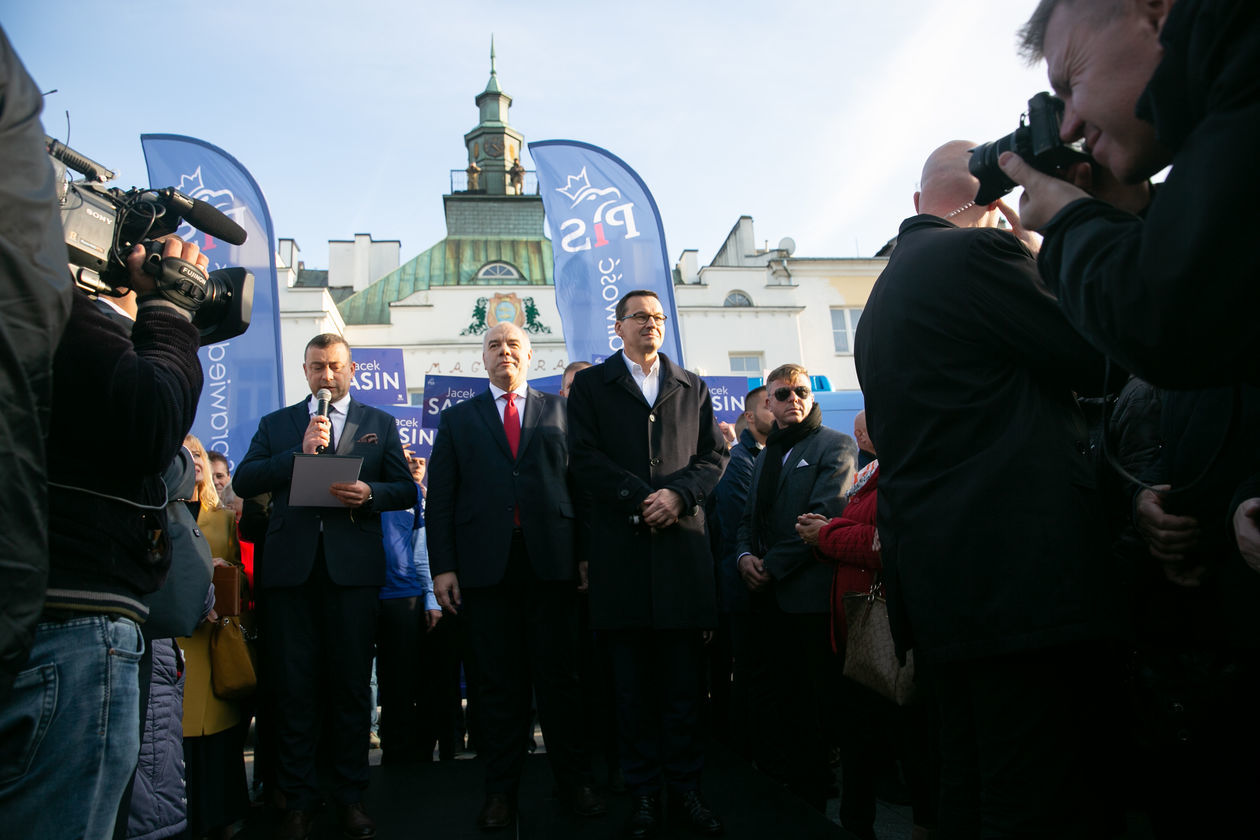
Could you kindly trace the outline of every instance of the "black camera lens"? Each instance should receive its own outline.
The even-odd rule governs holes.
[[[253,273],[239,266],[210,271],[205,287],[205,299],[195,311],[191,322],[201,331],[200,344],[204,346],[233,338],[245,332],[251,320],[254,278]]]
[[[1035,168],[1047,174],[1056,175],[1070,165],[1081,162],[1092,162],[1091,158],[1073,144],[1066,144],[1059,138],[1064,108],[1063,102],[1047,92],[1040,92],[1030,99],[1027,115],[1021,116],[1019,128],[1004,137],[975,147],[968,165],[970,173],[981,182],[974,201],[978,205],[988,205],[1010,192],[1017,184],[1000,169],[997,158],[1006,151],[1014,152]]]
[[[988,205],[1010,192],[1017,184],[1004,173],[997,162],[1001,154],[1008,150],[1020,154],[1020,142],[1027,144],[1028,128],[1022,125],[1013,132],[997,140],[979,145],[972,149],[968,165],[969,171],[981,182],[974,201],[978,205]]]

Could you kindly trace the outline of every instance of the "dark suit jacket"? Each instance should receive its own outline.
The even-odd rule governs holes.
[[[713,493],[708,525],[714,550],[718,580],[720,609],[724,612],[747,612],[749,605],[749,590],[736,569],[736,548],[738,532],[752,479],[753,468],[760,448],[751,432],[745,429],[736,444],[729,449],[730,458],[723,474]]]
[[[812,548],[803,542],[795,530],[796,518],[803,513],[818,513],[833,519],[845,505],[843,494],[851,483],[854,472],[853,453],[857,445],[846,435],[826,427],[821,427],[795,445],[788,454],[779,477],[778,489],[772,509],[762,518],[765,528],[754,528],[754,517],[758,517],[757,504],[758,490],[768,451],[763,449],[755,463],[736,542],[736,558],[747,552],[762,558],[772,579],[771,589],[780,608],[789,613],[828,613],[830,609],[830,585],[833,571],[831,566],[818,561]]]
[[[489,390],[443,411],[428,467],[426,526],[431,574],[457,571],[461,587],[493,586],[504,576],[514,527],[513,508],[519,506],[522,532],[534,572],[540,580],[571,580],[574,576],[574,512],[567,481],[568,455],[564,398],[529,389],[525,401],[517,456],[513,459],[495,402]]]
[[[729,457],[714,417],[710,394],[703,380],[660,355],[660,388],[655,404],[649,407],[619,351],[601,364],[578,372],[569,395],[569,448],[574,481],[590,526],[589,566],[591,623],[598,629],[654,628],[659,630],[715,627],[717,616],[713,564],[705,528],[704,507]],[[685,512],[677,524],[657,531],[630,523],[644,499],[659,487],[675,490],[683,499]]]
[[[322,523],[326,562],[331,582],[344,586],[381,586],[385,580],[385,560],[379,511],[411,508],[417,502],[417,486],[410,475],[393,418],[383,411],[351,399],[344,428],[337,441],[337,454],[364,458],[358,478],[369,485],[374,501],[358,509],[323,507],[289,507],[289,492],[295,454],[301,454],[301,442],[310,418],[307,398],[299,403],[264,416],[246,454],[232,478],[235,490],[242,499],[271,492],[273,503],[265,542],[266,566],[260,582],[262,588],[298,586],[307,580],[312,570]]]
[[[961,229],[939,218],[922,215],[904,221],[890,262],[872,290],[857,333],[855,361],[866,403],[868,425],[880,456],[878,520],[891,623],[900,648],[913,646],[918,661],[962,660],[1097,638],[1111,631],[1123,609],[1114,589],[1084,420],[1072,392],[1097,393],[1102,383],[1103,360],[1071,327],[1053,300],[1039,288],[1035,260],[1011,233],[995,229]]]

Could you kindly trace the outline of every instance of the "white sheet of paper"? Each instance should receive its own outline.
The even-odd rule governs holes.
[[[331,494],[328,488],[331,484],[339,482],[353,482],[357,480],[363,459],[359,457],[328,455],[311,455],[299,454],[294,456],[294,461],[289,498],[289,506],[344,507],[343,503]]]

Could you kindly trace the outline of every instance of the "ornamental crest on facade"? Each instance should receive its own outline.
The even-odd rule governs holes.
[[[481,335],[494,325],[504,322],[514,323],[528,334],[551,334],[551,329],[542,323],[533,297],[520,298],[516,293],[497,293],[491,297],[479,297],[474,306],[471,323],[459,332],[461,336]]]

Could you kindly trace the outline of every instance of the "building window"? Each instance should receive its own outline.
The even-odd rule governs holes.
[[[764,369],[761,354],[739,354],[731,353],[730,358],[731,373],[750,377],[761,377]]]
[[[753,303],[750,297],[744,291],[735,290],[728,294],[724,301],[723,307],[752,307]]]
[[[832,328],[835,352],[841,354],[853,354],[853,341],[862,312],[862,308],[836,308],[831,310]]]
[[[511,264],[504,262],[491,262],[483,266],[475,275],[474,282],[485,284],[499,284],[518,283],[522,281],[522,277],[519,271]]]

